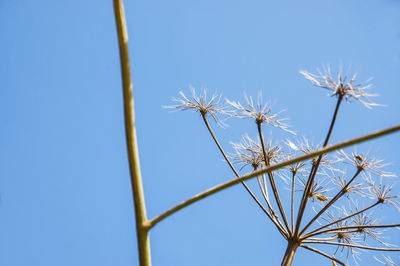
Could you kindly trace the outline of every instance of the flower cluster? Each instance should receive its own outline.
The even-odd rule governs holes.
[[[260,92],[256,103],[252,97],[244,96],[246,104],[242,105],[239,101],[226,100],[226,104],[221,103],[221,95],[214,94],[208,99],[204,88],[198,95],[192,88],[192,99],[187,97],[180,91],[181,98],[173,100],[179,103],[168,107],[178,110],[192,110],[200,113],[211,135],[228,164],[239,178],[239,172],[250,166],[250,171],[257,177],[258,185],[266,205],[265,207],[248,186],[242,182],[246,189],[286,240],[297,241],[298,246],[306,248],[330,259],[334,265],[347,265],[338,259],[343,253],[348,260],[350,253],[357,263],[359,251],[364,249],[381,250],[383,248],[375,247],[370,242],[381,244],[390,251],[399,251],[383,240],[382,229],[397,228],[399,224],[380,225],[372,215],[371,209],[384,204],[400,211],[399,195],[393,194],[393,186],[385,180],[396,175],[383,170],[388,164],[365,153],[354,152],[349,154],[343,150],[338,151],[335,157],[323,154],[306,161],[302,161],[290,164],[289,160],[293,159],[297,154],[309,154],[321,149],[319,145],[314,145],[305,138],[295,141],[287,139],[283,141],[290,150],[285,151],[285,147],[264,140],[262,125],[266,124],[283,130],[289,133],[294,133],[290,128],[286,118],[279,118],[280,112],[274,113],[270,103],[263,103]],[[365,85],[356,83],[357,74],[353,75],[350,79],[340,71],[335,80],[329,67],[325,67],[318,75],[305,71],[301,71],[304,77],[312,82],[315,86],[327,89],[332,92],[331,96],[337,96],[337,103],[330,127],[322,148],[326,147],[329,141],[341,101],[357,100],[369,108],[379,105],[369,99],[377,95],[369,92],[370,84]],[[259,137],[252,139],[246,133],[238,143],[231,143],[234,152],[228,157],[211,128],[206,118],[211,117],[221,125],[220,115],[224,115],[228,118],[242,118],[253,119]],[[285,211],[281,196],[281,187],[291,183],[290,211]],[[309,246],[310,245],[334,245],[331,255]],[[272,165],[287,162],[286,167],[273,171],[256,172]],[[305,215],[307,204],[311,204],[315,214],[308,223],[303,222],[309,214]],[[276,175],[283,178],[285,185],[274,179]],[[392,259],[384,256],[383,260],[390,264]],[[362,201],[364,208],[358,208],[358,200]],[[294,207],[299,206],[296,219]],[[351,205],[349,213],[344,205]],[[239,165],[239,171],[235,170],[235,165]],[[318,227],[314,222],[320,223]]]

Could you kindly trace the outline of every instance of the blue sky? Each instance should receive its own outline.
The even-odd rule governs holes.
[[[314,87],[298,73],[303,69],[312,71],[324,64],[330,64],[335,69],[341,64],[359,72],[361,81],[373,77],[374,91],[380,95],[375,101],[387,105],[369,110],[357,102],[343,104],[331,142],[338,142],[399,123],[400,110],[400,2],[395,0],[277,1],[172,1],[124,1],[128,27],[139,146],[148,216],[153,217],[181,201],[212,186],[233,178],[209,136],[198,114],[187,112],[170,113],[161,106],[172,104],[171,99],[180,90],[189,93],[189,85],[199,88],[204,86],[230,99],[243,101],[243,92],[255,96],[261,90],[265,100],[273,101],[275,111],[284,110],[297,134],[319,142],[326,133],[335,102],[325,91]],[[122,110],[122,96],[115,24],[111,0],[94,1],[2,0],[0,7],[0,148],[0,265],[10,266],[99,265],[137,265],[137,255],[132,201],[125,145]],[[237,186],[202,201],[170,217],[155,227],[151,234],[153,264],[172,266],[220,265],[279,265],[286,247],[285,242],[241,187]],[[358,147],[392,163],[386,170],[400,174],[399,133]],[[242,134],[256,135],[253,121],[229,119],[226,130],[213,125],[222,145],[231,153],[230,141],[237,142]],[[295,258],[294,265],[318,265],[331,262],[301,248]],[[386,223],[399,221],[399,214],[381,207],[376,214]],[[264,127],[265,134],[278,141],[290,138],[289,134],[271,127]],[[377,265],[371,254],[363,254],[361,265]],[[391,243],[400,243],[399,233],[391,235]],[[399,254],[391,254],[393,259],[399,263]]]

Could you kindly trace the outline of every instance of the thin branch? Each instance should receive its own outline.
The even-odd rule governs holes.
[[[350,146],[356,144],[360,143],[399,131],[400,129],[400,124],[392,127],[372,133],[337,144],[330,146],[324,148],[289,160],[282,162],[276,164],[253,172],[236,179],[230,180],[222,184],[216,186],[194,196],[182,202],[161,214],[150,221],[150,227],[152,227],[159,222],[176,212],[198,201],[237,184],[243,181],[245,181],[270,171],[274,171],[299,162],[310,159],[317,156]]]
[[[303,239],[304,239],[316,232],[321,230],[322,229],[338,223],[344,220],[348,219],[352,217],[368,210],[372,208],[381,203],[382,202],[378,201],[373,204],[361,210],[349,215],[334,221],[318,228],[305,235],[300,238]]]
[[[346,194],[346,191],[349,185],[354,181],[357,176],[361,173],[362,169],[358,168],[355,174],[354,175],[344,187],[327,203],[312,219],[302,230],[299,235],[302,235],[312,224],[312,223],[316,221],[320,215],[321,215],[331,206],[339,199],[344,195]]]
[[[340,264],[341,265],[347,266],[348,265],[344,263],[334,257],[327,254],[317,249],[301,244],[300,243],[300,247],[302,247],[306,249],[310,250],[317,253],[334,261]]]
[[[127,147],[131,181],[133,195],[136,224],[137,235],[139,254],[139,261],[141,266],[151,266],[150,244],[148,233],[150,228],[147,220],[140,168],[139,157],[135,125],[134,110],[134,104],[132,94],[132,87],[128,49],[128,38],[123,5],[122,0],[114,0],[114,9],[117,28],[121,66],[123,91],[124,110]]]
[[[278,217],[274,216],[268,212],[244,181],[241,181],[242,184],[251,196],[259,206],[275,225],[278,229],[281,234],[287,239],[288,235],[288,234],[279,221]],[[240,176],[227,156],[215,135],[209,124],[205,113],[202,113],[202,117],[205,124],[215,143],[218,147],[223,156],[230,167],[238,179]],[[270,204],[269,207],[271,209]]]
[[[316,175],[321,161],[324,154],[320,154],[315,164],[313,164],[311,171],[304,190],[301,202],[299,209],[296,223],[295,234],[297,235],[301,225],[301,221],[307,204],[309,195]],[[332,119],[327,135],[324,142],[323,147],[324,148],[326,147],[329,141],[336,119],[343,96],[339,95],[338,99]]]
[[[296,172],[292,172],[292,183],[291,200],[291,219],[292,233],[294,230],[294,198],[295,182]]]
[[[310,237],[323,234],[331,234],[344,231],[345,230],[353,229],[357,229],[356,231],[358,231],[358,229],[368,228],[389,228],[400,227],[400,224],[390,224],[386,225],[365,225],[351,226],[339,227],[325,230],[316,232],[311,234],[308,234],[301,239],[307,239]]]
[[[355,248],[371,250],[384,251],[400,251],[400,248],[383,248],[366,246],[353,244],[341,243],[337,242],[319,241],[303,241],[302,243],[320,244],[324,244],[342,246]]]
[[[286,228],[290,235],[292,233],[285,214],[276,185],[273,174],[270,170],[269,172],[267,172],[273,193],[281,215],[285,224]],[[261,122],[257,122],[257,127],[262,147],[264,161],[267,167],[271,166],[270,165],[266,152],[265,147],[263,136],[261,128]]]
[[[338,237],[336,234],[335,236],[323,238],[307,238],[308,240],[323,241],[333,240],[338,239]],[[349,233],[347,230],[346,233]]]

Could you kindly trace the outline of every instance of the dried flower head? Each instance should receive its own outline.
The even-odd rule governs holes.
[[[399,265],[395,263],[390,256],[388,256],[382,255],[383,259],[378,259],[375,255],[374,258],[375,260],[382,264],[386,266],[397,266]]]
[[[372,158],[370,158],[368,154],[362,154],[354,152],[350,155],[345,152],[341,149],[338,153],[338,160],[343,162],[349,164],[356,166],[360,171],[367,171],[373,174],[383,177],[394,177],[396,176],[392,173],[383,171],[380,169],[389,165],[388,163],[384,164],[383,160]]]
[[[262,147],[259,140],[256,141],[252,139],[247,135],[244,135],[240,143],[231,143],[236,152],[233,156],[234,162],[239,164],[243,164],[241,169],[248,165],[252,165],[255,170],[264,163],[264,158],[263,154]],[[276,162],[285,155],[282,152],[281,147],[277,145],[273,145],[271,141],[268,141],[265,145],[265,151],[267,158],[268,162]]]
[[[365,181],[370,187],[370,193],[377,199],[379,203],[387,203],[391,205],[397,209],[399,212],[400,210],[400,204],[398,200],[397,200],[400,196],[398,195],[393,195],[391,194],[393,187],[392,185],[384,184],[382,184],[382,178],[380,181],[379,185],[375,185],[375,181],[373,181],[370,175],[365,177]]]
[[[319,149],[319,145],[313,145],[315,144],[309,142],[304,136],[302,139],[298,139],[296,144],[291,141],[287,139],[285,142],[287,146],[293,150],[302,152],[305,154],[311,153]],[[334,162],[328,159],[326,155],[321,157],[323,158],[321,159],[320,164],[330,170],[337,170],[331,167],[331,166]],[[314,165],[317,163],[317,157],[313,157],[312,161]]]
[[[252,139],[247,135],[244,135],[240,143],[231,143],[236,153],[232,156],[234,160],[234,163],[240,164],[244,165],[240,168],[242,169],[249,165],[253,167],[254,170],[261,166],[264,160],[263,155],[262,148],[260,142]]]
[[[351,244],[355,244],[358,239],[356,232],[348,229],[342,229],[349,226],[347,219],[340,221],[342,217],[341,215],[335,216],[332,212],[327,210],[325,213],[326,217],[320,217],[325,221],[333,224],[328,228],[332,229],[332,233],[338,242],[338,243]],[[347,259],[351,253],[356,263],[357,256],[358,258],[358,254],[353,247],[349,246],[338,246],[334,254],[335,256],[339,250],[343,253],[346,248],[347,250]],[[347,216],[345,208],[338,208],[337,209],[342,215]]]
[[[343,75],[342,66],[340,69],[336,80],[333,76],[331,72],[330,66],[323,67],[322,71],[319,69],[317,69],[318,73],[317,75],[304,70],[300,71],[300,72],[304,77],[312,82],[315,86],[327,89],[333,92],[332,93],[331,96],[337,96],[345,98],[348,102],[354,99],[359,101],[368,108],[381,105],[375,103],[370,100],[370,97],[375,97],[379,95],[367,92],[372,86],[371,84],[367,84],[371,79],[361,83],[356,83],[356,79],[359,73],[355,73],[349,80],[347,75]]]
[[[353,182],[349,184],[348,183],[347,179],[342,175],[338,176],[333,173],[331,174],[333,175],[328,175],[332,183],[340,189],[340,191],[342,191],[347,194],[351,192],[357,195],[364,197],[366,197],[366,195],[363,191],[362,183],[355,183]]]
[[[248,106],[244,106],[238,102],[227,100],[227,103],[231,105],[235,109],[232,115],[236,117],[243,118],[254,118],[257,124],[267,123],[273,126],[284,130],[290,133],[295,134],[294,132],[288,129],[291,126],[286,122],[286,118],[281,119],[277,119],[277,117],[282,111],[274,114],[270,114],[272,110],[269,103],[263,105],[262,101],[262,97],[261,92],[258,97],[257,105],[254,103],[252,97],[249,97],[245,94],[244,96]]]
[[[173,98],[173,101],[177,102],[177,105],[167,106],[163,106],[166,108],[176,109],[177,111],[182,110],[180,111],[187,110],[192,110],[198,112],[204,116],[211,116],[219,125],[224,126],[223,121],[221,121],[218,115],[221,114],[227,114],[226,107],[220,104],[221,95],[214,93],[208,100],[207,97],[206,89],[204,88],[201,89],[199,94],[197,94],[195,89],[191,87],[192,99],[188,99],[182,91],[178,91],[182,98]]]
[[[314,180],[313,184],[312,184],[309,196],[309,198],[316,199],[320,202],[326,202],[329,200],[327,196],[323,195],[330,191],[330,189],[326,188],[326,180],[318,181],[320,180]],[[301,188],[302,192],[305,188],[308,180],[301,176],[300,175],[298,179],[298,184]]]
[[[377,221],[376,219],[373,219],[368,215],[364,212],[361,212],[351,218],[353,223],[354,223],[354,226],[360,226],[356,229],[356,233],[361,234],[363,237],[363,241],[366,242],[367,238],[368,237],[369,237],[382,244],[386,246],[391,246],[391,245],[382,241],[381,238],[382,232],[379,231],[375,228],[370,228],[367,226],[375,226]],[[352,213],[356,213],[360,211],[358,207],[356,206],[355,205],[355,210],[352,211]]]

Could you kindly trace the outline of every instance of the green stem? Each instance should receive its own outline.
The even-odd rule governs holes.
[[[324,148],[289,160],[282,162],[276,164],[250,173],[239,178],[228,181],[222,184],[216,186],[194,196],[182,202],[161,214],[150,221],[150,227],[153,227],[154,225],[178,211],[198,201],[242,182],[258,176],[268,172],[277,170],[293,164],[313,158],[322,154],[324,154],[356,144],[360,143],[399,131],[400,131],[400,124],[392,127],[372,133],[337,144],[330,146]]]
[[[140,266],[150,266],[151,262],[149,234],[150,225],[147,220],[140,168],[137,141],[135,126],[134,109],[134,104],[132,94],[132,87],[128,49],[128,38],[123,5],[122,0],[114,0],[114,9],[117,27],[121,65],[123,92],[124,108],[125,126],[127,146],[129,164],[134,204],[138,245]]]

